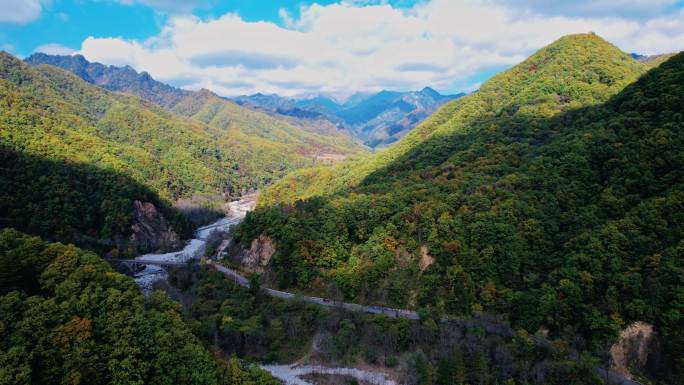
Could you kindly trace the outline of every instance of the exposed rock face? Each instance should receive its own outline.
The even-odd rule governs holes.
[[[135,200],[133,206],[134,221],[131,227],[132,233],[129,239],[131,246],[139,252],[150,252],[161,253],[179,249],[182,245],[180,238],[171,227],[163,216],[159,213],[154,205],[148,202],[142,202]]]
[[[276,249],[274,242],[270,237],[261,234],[259,237],[253,240],[249,250],[245,250],[238,256],[240,260],[239,261],[243,268],[248,271],[260,273],[264,271]]]
[[[610,348],[610,354],[612,370],[621,374],[628,379],[632,379],[632,374],[630,368],[636,369],[643,373],[647,370],[647,364],[652,357],[649,355],[655,355],[656,350],[656,336],[653,325],[640,321],[633,323],[623,330],[615,344]]]
[[[428,267],[434,263],[434,259],[433,257],[429,255],[427,246],[421,246],[420,250],[421,254],[421,257],[419,263],[419,267],[421,272],[424,272]]]

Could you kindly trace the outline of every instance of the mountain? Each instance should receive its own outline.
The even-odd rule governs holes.
[[[235,378],[254,384],[279,384],[267,372],[240,363],[236,358],[228,359],[215,355],[194,333],[194,327],[185,321],[181,306],[160,290],[145,298],[132,278],[116,272],[96,254],[58,243],[51,243],[8,229],[0,229],[0,350],[3,358],[2,375],[3,383],[55,385],[69,383],[103,384],[122,383],[209,385],[234,383]]]
[[[420,91],[403,93],[388,91],[382,91],[342,111],[338,115],[351,127],[353,133],[371,147],[376,147],[391,144],[400,138],[435,111],[439,107],[448,101],[461,97],[464,94],[452,95],[441,95],[429,86]]]
[[[86,81],[111,91],[129,93],[140,97],[166,108],[170,108],[188,96],[192,95],[192,92],[178,89],[155,80],[146,72],[138,73],[129,66],[122,67],[108,66],[98,63],[92,63],[88,61],[81,55],[53,55],[42,53],[36,53],[26,58],[25,62],[31,65],[47,64],[66,69]]]
[[[0,169],[0,216],[4,223],[28,232],[92,247],[127,248],[126,238],[131,232],[134,201],[153,203],[181,234],[190,226],[169,207],[177,199],[191,196],[196,193],[216,193],[241,181],[242,177],[229,166],[237,160],[214,143],[219,134],[199,122],[179,117],[149,103],[128,95],[116,95],[85,82],[72,74],[52,66],[31,67],[4,52],[0,54],[0,97],[3,119],[0,128]]]
[[[344,102],[342,105],[345,108],[350,108],[355,106],[372,96],[374,95],[373,93],[363,92],[356,92],[348,97]]]
[[[652,324],[660,337],[659,364],[639,374],[675,384],[684,372],[683,260],[682,253],[684,226],[684,124],[681,107],[684,103],[684,53],[651,70],[594,34],[565,36],[511,69],[493,77],[472,95],[448,103],[394,145],[376,154],[327,169],[299,170],[268,189],[261,197],[257,208],[238,229],[235,240],[248,247],[257,236],[269,237],[278,248],[264,276],[277,277],[277,285],[319,292],[329,287],[341,293],[346,300],[418,309],[424,314],[464,317],[487,312],[507,320],[522,333],[545,330],[549,338],[602,357],[623,329],[637,320]]]
[[[404,135],[443,104],[450,100],[463,96],[463,94],[453,95],[442,95],[430,87],[425,87],[422,91],[409,92],[382,91],[376,94],[356,93],[342,103],[324,96],[304,99],[297,99],[281,97],[277,95],[265,95],[260,93],[248,96],[241,96],[233,99],[239,104],[284,115],[305,119],[326,119],[339,127],[343,127],[353,135],[371,147],[382,147],[394,142]]]
[[[631,53],[630,56],[642,63],[643,63],[651,67],[656,67],[673,57],[677,53],[673,53],[650,55],[643,55],[635,53]]]
[[[132,254],[158,249],[152,246],[131,241],[135,227],[149,229],[150,223],[136,224],[135,202],[152,203],[164,219],[157,228],[167,233],[170,239],[176,238],[169,230],[169,226],[182,235],[189,235],[190,223],[171,206],[178,201],[192,202],[195,196],[211,198],[200,208],[220,212],[222,203],[227,196],[263,186],[293,169],[344,156],[362,149],[347,137],[311,132],[227,101],[207,91],[193,93],[174,104],[176,113],[128,94],[112,93],[89,83],[60,68],[48,65],[30,66],[2,51],[0,55],[0,104],[2,111],[0,130],[0,225],[13,227],[54,240],[68,241],[99,250],[117,248],[119,252]],[[174,245],[170,244],[157,247],[166,250]]]
[[[114,92],[133,94],[179,115],[194,118],[223,133],[221,144],[231,148],[240,164],[240,174],[245,176],[246,182],[245,186],[237,186],[232,191],[240,191],[246,188],[258,188],[282,176],[282,171],[300,167],[316,159],[333,157],[340,158],[366,151],[342,130],[330,130],[327,124],[293,124],[290,120],[244,108],[207,90],[189,91],[176,88],[157,81],[144,72],[138,73],[130,67],[105,66],[99,63],[91,63],[79,55],[65,56],[37,53],[24,60],[31,65],[47,64],[68,70],[90,83]],[[267,95],[256,96],[267,104]],[[262,148],[259,153],[254,153],[253,148]]]

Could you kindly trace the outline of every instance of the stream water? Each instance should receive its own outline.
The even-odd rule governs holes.
[[[158,254],[146,254],[135,258],[140,260],[153,261],[178,262],[186,262],[191,259],[199,259],[204,255],[209,237],[215,232],[220,232],[228,235],[232,226],[241,222],[249,211],[253,209],[255,204],[255,195],[250,195],[229,203],[230,209],[228,215],[207,225],[200,227],[195,231],[193,239],[189,240],[181,251]],[[263,369],[269,371],[273,376],[281,381],[286,385],[314,385],[302,377],[313,374],[320,374],[351,377],[368,384],[375,385],[397,385],[395,381],[389,378],[383,373],[351,368],[328,367],[316,365],[259,365]],[[152,265],[145,265],[144,269],[135,274],[135,280],[145,294],[150,293],[154,283],[167,278],[167,272],[163,267]]]
[[[237,201],[229,202],[229,213],[224,217],[207,225],[198,228],[194,233],[194,238],[188,241],[182,250],[173,252],[158,254],[146,254],[135,258],[148,261],[185,262],[191,259],[197,259],[202,257],[206,251],[207,239],[215,232],[228,233],[233,225],[237,224],[243,220],[247,212],[254,208],[255,202],[255,195],[248,195]],[[149,293],[152,289],[153,283],[167,278],[167,272],[163,267],[152,265],[145,265],[144,269],[136,273],[134,276],[137,283],[145,293]]]
[[[395,381],[391,379],[384,373],[369,371],[353,368],[328,367],[317,365],[260,365],[261,368],[268,371],[275,377],[281,381],[286,385],[316,385],[302,378],[307,375],[317,374],[352,377],[361,382],[374,385],[398,385]]]

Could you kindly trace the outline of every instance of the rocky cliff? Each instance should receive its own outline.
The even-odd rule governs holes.
[[[249,249],[240,248],[234,256],[233,260],[241,265],[243,270],[250,272],[262,273],[276,250],[275,242],[269,237],[265,235],[261,235],[252,241]]]
[[[161,253],[179,249],[182,245],[180,238],[167,221],[157,210],[155,206],[149,202],[143,202],[136,200],[133,205],[133,223],[131,227],[132,232],[129,239],[131,249],[139,253],[145,253],[150,252]]]

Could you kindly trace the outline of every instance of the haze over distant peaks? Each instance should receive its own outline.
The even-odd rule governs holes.
[[[463,93],[455,95],[443,95],[430,87],[424,87],[421,91],[402,92],[383,90],[377,93],[357,92],[342,101],[330,96],[312,94],[301,97],[284,97],[274,94],[257,93],[249,96],[241,96],[231,99],[238,104],[267,112],[276,118],[280,115],[289,118],[304,120],[303,125],[310,125],[312,120],[324,125],[328,131],[335,126],[346,131],[370,147],[379,147],[388,145],[398,140],[447,101],[463,96]],[[129,66],[119,67],[90,62],[80,55],[53,55],[42,53],[36,53],[24,60],[31,65],[49,64],[68,70],[88,82],[115,92],[131,93],[166,108],[174,110],[187,98],[197,94],[198,92],[180,89],[155,80],[146,72],[139,73]],[[221,97],[212,93],[217,99]]]
[[[446,102],[464,96],[463,93],[455,95],[442,95],[430,87],[426,87],[419,91],[403,92],[385,90],[375,93],[354,93],[343,102],[338,101],[329,96],[321,95],[305,98],[287,98],[275,94],[267,95],[261,93],[233,98],[237,103],[254,108],[262,109],[280,114],[310,119],[326,119],[340,127],[343,127],[370,147],[381,147],[395,142]]]

